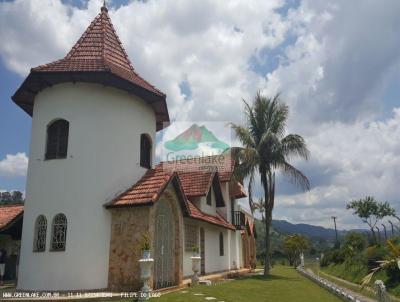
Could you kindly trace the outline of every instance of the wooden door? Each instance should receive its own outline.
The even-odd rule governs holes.
[[[176,285],[175,274],[175,261],[174,252],[175,248],[174,221],[173,213],[169,203],[161,200],[158,205],[156,216],[155,241],[154,272],[154,288],[157,289],[168,287]]]

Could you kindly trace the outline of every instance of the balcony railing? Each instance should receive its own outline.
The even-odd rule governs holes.
[[[233,224],[236,228],[238,230],[244,229],[245,223],[245,216],[243,212],[239,211],[232,211],[232,220]]]

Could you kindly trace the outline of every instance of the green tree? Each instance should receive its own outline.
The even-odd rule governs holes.
[[[360,233],[355,232],[351,232],[346,235],[342,248],[346,258],[351,258],[363,251],[366,247],[366,241],[364,235]]]
[[[291,181],[303,188],[308,190],[310,186],[309,181],[304,174],[290,163],[294,157],[299,157],[307,160],[309,157],[309,151],[304,140],[300,135],[294,134],[290,134],[286,135],[286,125],[289,111],[288,106],[280,101],[279,94],[272,98],[267,98],[258,92],[252,105],[244,101],[245,109],[245,118],[247,123],[245,126],[233,124],[231,125],[243,147],[232,149],[233,153],[236,158],[237,165],[236,169],[241,178],[247,178],[251,184],[254,179],[255,174],[259,173],[264,192],[265,212],[265,253],[264,274],[268,275],[270,270],[271,260],[270,252],[271,244],[270,230],[272,219],[272,214],[275,202],[275,176],[277,170],[281,171],[284,175],[289,177]]]
[[[16,203],[22,202],[23,200],[23,196],[22,192],[18,191],[14,191],[10,194],[12,194],[12,201]]]
[[[372,239],[374,243],[377,243],[375,232],[375,228],[378,222],[385,217],[390,216],[395,216],[395,211],[388,202],[379,202],[375,200],[373,196],[368,196],[362,199],[354,200],[349,202],[345,208],[353,210],[353,214],[358,216],[362,221],[368,225],[371,231],[372,235]]]
[[[12,201],[12,196],[10,192],[6,191],[5,192],[1,192],[1,201],[5,203],[11,203]]]
[[[298,263],[299,257],[300,259],[300,254],[304,252],[310,248],[310,246],[307,238],[304,236],[297,234],[293,235],[284,237],[283,248],[284,250],[289,262],[289,264],[295,267]]]

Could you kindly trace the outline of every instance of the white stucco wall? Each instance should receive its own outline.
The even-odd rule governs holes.
[[[192,262],[191,258],[193,254],[192,252],[186,251],[184,249],[183,256],[183,275],[184,277],[188,277],[193,275],[192,266]]]
[[[74,83],[56,85],[46,89],[36,96],[34,105],[28,173],[18,288],[36,290],[60,290],[107,288],[111,215],[102,205],[136,182],[146,172],[139,165],[140,133],[150,134],[154,147],[156,128],[155,115],[151,108],[139,99],[125,92],[101,85],[80,83]],[[69,133],[68,154],[66,159],[44,160],[46,137],[46,128],[49,122],[59,117],[68,120],[70,124]],[[62,252],[50,252],[51,221],[56,213],[64,213],[68,220],[66,250]],[[32,252],[35,220],[39,214],[45,215],[48,223],[46,251],[38,253]]]
[[[221,183],[221,188],[224,201],[225,205],[225,207],[222,207],[218,208],[219,213],[229,222],[231,222],[232,218],[231,211],[231,203],[229,193],[229,182],[225,182]]]
[[[205,269],[206,273],[209,273],[221,271],[228,270],[229,268],[228,256],[229,252],[227,229],[218,227],[215,227],[210,224],[203,224],[202,226],[205,232]],[[221,231],[223,233],[224,243],[224,255],[220,257],[219,244],[219,235]]]
[[[229,270],[230,268],[231,247],[230,242],[228,238],[234,236],[236,233],[225,228],[220,227],[207,223],[191,219],[191,223],[195,223],[198,227],[198,234],[199,248],[200,246],[200,228],[204,228],[205,240],[205,268],[206,274],[216,272]],[[186,277],[193,275],[192,268],[192,262],[190,258],[192,256],[192,252],[183,250],[183,275]],[[219,242],[219,235],[221,231],[223,233],[224,241],[224,255],[220,257]]]
[[[202,197],[201,196],[199,206],[200,204],[200,210],[205,213],[211,215],[216,215],[216,202],[215,193],[213,188],[212,185],[210,189],[211,191],[211,206],[207,204],[207,197],[205,196]]]

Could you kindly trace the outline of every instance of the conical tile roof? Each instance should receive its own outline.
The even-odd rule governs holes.
[[[166,95],[141,77],[134,69],[119,39],[113,26],[106,7],[102,7],[101,11],[95,18],[77,42],[69,52],[63,59],[43,65],[31,69],[31,73],[13,97],[14,101],[29,114],[32,115],[34,97],[36,93],[48,86],[63,82],[77,82],[81,81],[98,83],[113,86],[130,92],[141,97],[151,105],[155,111],[157,120],[157,130],[162,129],[169,120],[168,112],[166,102]]]

